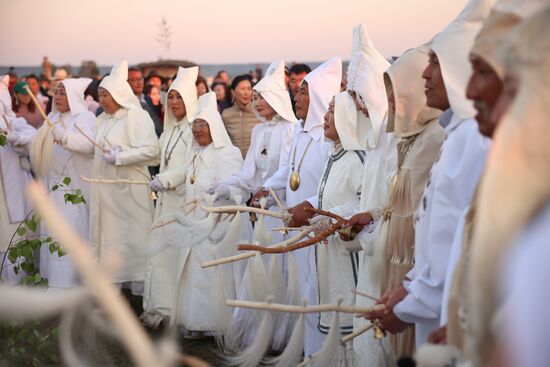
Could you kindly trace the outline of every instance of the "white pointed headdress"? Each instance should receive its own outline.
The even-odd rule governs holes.
[[[109,75],[106,76],[101,82],[99,86],[106,89],[120,106],[130,109],[141,108],[141,104],[133,92],[127,81],[128,77],[128,64],[126,60],[114,65]]]
[[[89,78],[68,78],[70,79],[65,79],[59,82],[65,87],[65,89],[68,101],[70,113],[74,116],[84,111],[88,110],[87,104],[84,98],[84,93],[86,89],[93,80]],[[52,105],[52,111],[57,112],[54,102]]]
[[[285,81],[284,62],[276,60],[272,62],[268,68],[265,76],[252,88],[258,92],[275,111],[280,116],[285,120],[294,123],[297,121],[296,117],[292,109],[292,105],[288,91],[286,90]]]
[[[170,87],[167,94],[172,90],[177,91],[183,99],[186,111],[186,117],[188,121],[192,122],[197,111],[197,92],[195,84],[198,76],[199,68],[195,66],[187,68],[179,67],[177,75]],[[167,107],[164,121],[165,125],[173,124],[175,119],[169,108]],[[165,101],[165,107],[167,104]]]
[[[217,102],[215,92],[210,92],[201,96],[198,100],[198,108],[194,120],[199,119],[203,119],[208,123],[213,142],[215,148],[219,148],[233,145],[217,108]]]

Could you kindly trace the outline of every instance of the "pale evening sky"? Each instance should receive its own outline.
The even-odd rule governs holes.
[[[322,61],[336,55],[348,60],[351,51],[352,27],[363,22],[375,45],[385,57],[393,56],[427,41],[446,26],[460,11],[466,0],[277,0],[271,1],[251,0],[58,0],[0,0],[0,32],[3,36],[0,65],[28,66],[40,64],[46,54],[53,63],[79,65],[82,60],[94,60],[100,65],[110,65],[126,58],[130,64],[155,60],[159,58],[184,59],[200,63],[213,63],[217,64],[267,62],[276,59],[290,61]],[[172,28],[171,47],[167,54],[155,40],[158,33],[158,24],[164,15]]]

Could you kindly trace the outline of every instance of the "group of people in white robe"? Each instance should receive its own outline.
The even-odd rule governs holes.
[[[339,304],[362,307],[385,306],[357,317],[344,313],[308,313],[305,322],[299,357],[314,362],[334,324],[340,336],[351,335],[373,323],[373,331],[357,335],[322,365],[391,366],[397,358],[416,355],[420,366],[544,366],[550,364],[550,354],[544,343],[550,320],[545,310],[550,298],[545,280],[550,198],[548,124],[544,117],[548,101],[550,3],[546,1],[470,0],[462,11],[446,28],[425,43],[407,51],[391,64],[377,51],[362,25],[355,27],[346,87],[341,90],[342,60],[336,56],[306,75],[295,98],[296,114],[284,83],[284,61],[274,61],[254,89],[254,109],[261,122],[254,128],[246,157],[233,145],[218,112],[214,92],[197,98],[195,84],[199,67],[180,68],[166,96],[164,132],[157,141],[153,123],[127,84],[128,63],[118,63],[98,87],[103,113],[96,118],[87,109],[83,94],[91,79],[65,79],[56,87],[53,107],[47,122],[38,131],[13,114],[6,76],[0,82],[1,132],[7,136],[7,145],[0,148],[0,254],[4,258],[2,280],[15,285],[20,277],[4,255],[10,243],[19,238],[15,230],[32,209],[25,198],[24,186],[35,176],[49,189],[68,176],[67,190],[80,190],[86,201],[80,205],[66,205],[63,190],[48,193],[78,233],[88,240],[100,264],[110,273],[114,282],[143,297],[142,324],[153,329],[165,324],[178,326],[185,337],[224,336],[226,349],[238,354],[261,338],[271,350],[284,353],[298,317],[278,313],[273,331],[265,338],[258,311],[224,308],[225,299],[264,302],[270,294],[276,302],[296,305]],[[264,255],[204,268],[204,263],[239,253],[237,243],[256,243],[268,247],[297,235],[305,228],[320,241],[288,253]],[[40,249],[40,271],[52,292],[73,287],[80,281],[69,256]],[[204,207],[247,206],[266,209],[286,219],[236,211],[231,218],[211,214]],[[338,232],[322,236],[336,221],[315,211],[327,211],[346,221]],[[160,174],[150,178],[146,166],[160,163]],[[48,227],[41,225],[40,234],[49,235]]]

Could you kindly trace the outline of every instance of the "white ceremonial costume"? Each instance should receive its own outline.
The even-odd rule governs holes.
[[[411,280],[402,283],[409,294],[393,308],[395,315],[403,321],[416,324],[416,344],[417,348],[426,342],[429,334],[439,327],[443,297],[443,290],[451,248],[457,224],[463,211],[470,204],[475,188],[483,170],[490,140],[480,134],[477,122],[473,117],[476,113],[471,102],[464,97],[471,70],[468,58],[468,52],[490,8],[489,1],[472,0],[449,26],[435,37],[431,48],[438,58],[452,114],[449,124],[445,127],[446,139],[442,146],[439,158],[433,166],[417,214],[415,229],[415,265],[406,277]]]
[[[288,159],[273,176],[264,183],[264,187],[276,190],[286,188],[286,198],[288,207],[292,207],[317,195],[317,190],[329,152],[330,144],[323,139],[323,128],[324,116],[328,108],[329,103],[333,96],[339,92],[342,73],[341,59],[337,57],[325,62],[306,76],[303,80],[308,83],[309,91],[309,107],[306,119],[302,124],[296,126],[293,140]],[[315,250],[312,246],[292,252],[296,257],[300,281],[300,287],[301,297],[307,299],[309,305],[318,304],[318,295],[315,260]],[[317,328],[318,316],[314,314],[307,314],[306,319],[304,352],[307,357],[321,348],[324,338]],[[299,184],[295,191],[291,188],[290,180],[293,175],[299,177]]]
[[[360,201],[357,213],[370,212],[375,221],[364,228],[357,236],[360,246],[357,250],[363,249],[359,254],[359,269],[357,290],[368,294],[377,295],[380,291],[380,283],[371,278],[370,269],[373,262],[374,246],[376,235],[376,226],[386,205],[390,186],[396,170],[396,145],[398,140],[391,134],[386,134],[387,116],[387,99],[383,77],[383,73],[390,65],[373,45],[362,24],[353,29],[353,52],[350,62],[348,73],[348,90],[356,92],[358,102],[368,109],[369,118],[361,111],[357,111],[357,125],[359,142],[366,150],[365,164],[363,170],[363,178]],[[387,364],[391,348],[388,337],[381,340],[375,340],[371,331],[353,339],[353,349],[357,353],[359,364],[367,366],[383,366]],[[363,297],[356,297],[356,305],[362,307],[372,307],[372,301]],[[362,318],[354,318],[354,330],[364,327],[369,322]],[[348,217],[356,213],[341,213]]]
[[[43,181],[46,190],[51,190],[54,185],[62,184],[65,177],[70,177],[70,183],[57,190],[49,192],[49,196],[73,228],[83,239],[88,240],[89,236],[89,216],[90,184],[82,180],[81,176],[90,177],[92,173],[92,165],[94,149],[94,144],[77,129],[78,126],[89,138],[94,139],[96,130],[95,125],[96,118],[88,109],[84,97],[84,92],[92,80],[88,78],[71,79],[60,81],[65,88],[70,111],[63,113],[57,110],[54,102],[48,118],[62,134],[53,147],[52,165],[45,176],[38,176]],[[49,246],[43,245],[40,250],[40,273],[42,277],[48,279],[48,288],[70,288],[77,285],[77,274],[70,257],[66,255],[59,257],[58,253],[50,253]],[[65,201],[66,190],[72,191],[80,190],[86,202],[77,204],[73,204]],[[40,226],[42,236],[53,236],[43,222]],[[41,129],[49,129],[48,124],[43,124]],[[35,162],[31,161],[32,166]]]
[[[216,258],[217,243],[208,238],[192,248],[184,248],[180,260],[179,280],[177,294],[175,314],[175,323],[184,328],[186,334],[191,336],[218,334],[224,327],[215,316],[217,312],[214,302],[213,286],[216,272],[216,267],[202,268],[200,264]],[[194,141],[194,146],[187,163],[183,168],[185,173],[185,191],[187,200],[193,200],[202,201],[212,184],[235,173],[242,168],[243,160],[239,149],[233,146],[217,110],[215,93],[211,92],[199,97],[198,110],[195,119],[203,119],[208,123],[213,142],[205,147],[199,146]],[[186,215],[189,220],[196,221],[204,220],[208,215],[199,206]],[[213,231],[219,233],[219,238],[223,238],[223,232],[227,231],[229,224],[226,220],[217,223]],[[220,205],[229,205],[229,198],[224,197],[215,202]],[[227,293],[228,298],[234,297],[236,290],[231,288]],[[193,241],[191,237],[187,240]]]
[[[168,93],[173,90],[179,93],[185,105],[186,116],[178,122],[166,102],[167,107],[164,120],[164,130],[159,140],[160,151],[160,173],[155,176],[161,183],[165,191],[159,192],[155,210],[154,222],[158,222],[161,218],[172,215],[186,202],[185,191],[185,174],[184,167],[189,158],[193,139],[191,128],[191,124],[196,113],[197,95],[195,83],[198,73],[198,67],[184,68],[180,67],[176,78],[171,85]],[[171,316],[177,285],[177,274],[180,262],[179,258],[182,250],[176,246],[170,246],[152,257],[147,264],[147,270],[144,288],[144,311],[164,316]],[[150,241],[155,242],[157,236],[162,236],[163,231],[152,231]]]
[[[9,136],[7,145],[0,147],[0,262],[6,256],[2,266],[2,280],[9,284],[17,283],[24,273],[16,275],[6,253],[13,236],[13,243],[21,238],[16,234],[17,228],[31,210],[25,194],[25,187],[32,179],[30,171],[30,166],[25,147],[31,140],[35,130],[32,126],[28,125],[24,118],[17,118],[12,110],[11,99],[8,88],[9,76],[5,75],[0,78],[0,113],[8,120],[10,127],[6,125],[4,118],[0,119],[0,129]]]
[[[120,261],[120,267],[113,276],[116,283],[144,281],[145,275],[149,229],[152,225],[153,213],[153,205],[147,185],[124,183],[93,183],[90,204],[90,231],[91,242],[101,263],[113,260],[108,258],[115,254]],[[155,132],[153,122],[147,112],[143,110],[127,82],[127,64],[125,61],[113,67],[111,74],[103,79],[100,86],[108,91],[120,107],[113,115],[102,113],[97,119],[97,128],[96,141],[106,149],[120,147],[121,151],[116,154],[115,165],[106,161],[100,149],[96,147],[93,165],[93,179],[121,179],[137,181],[148,180],[147,167],[157,161],[159,154],[158,142]]]
[[[365,154],[357,140],[356,121],[356,110],[354,101],[348,92],[344,91],[335,96],[334,118],[337,131],[341,142],[332,147],[332,152],[327,160],[318,191],[318,209],[334,212],[338,212],[339,207],[345,206],[354,208],[358,206],[361,193],[363,169]],[[355,306],[355,296],[353,292],[356,288],[359,268],[359,253],[347,251],[347,243],[343,243],[339,234],[334,234],[316,246],[316,259],[319,288],[319,299],[321,304],[336,304],[339,297],[343,298],[343,305]],[[341,334],[349,334],[353,332],[353,314],[339,314]],[[334,315],[330,313],[320,313],[318,328],[324,334],[328,334]],[[351,347],[352,343],[347,344]]]

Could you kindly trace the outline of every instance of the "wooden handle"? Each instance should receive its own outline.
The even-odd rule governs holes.
[[[226,305],[230,307],[236,307],[271,311],[293,313],[311,313],[336,312],[358,314],[362,314],[385,310],[385,305],[377,305],[369,307],[344,306],[336,304],[326,304],[307,306],[301,306],[284,304],[233,300],[226,300]]]
[[[53,127],[54,124],[51,122],[45,113],[40,103],[36,98],[31,90],[28,85],[24,85],[26,86],[24,87],[34,103],[39,112],[39,113],[49,127]]]

